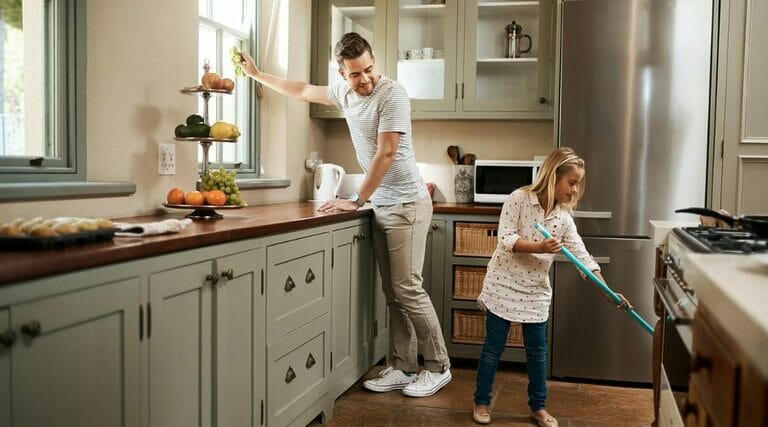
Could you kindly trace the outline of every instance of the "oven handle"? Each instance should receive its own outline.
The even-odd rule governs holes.
[[[654,286],[658,293],[666,309],[669,313],[672,319],[675,324],[687,324],[691,322],[692,318],[685,313],[672,299],[667,290],[670,280],[662,278],[654,278],[653,281]]]
[[[598,264],[610,264],[611,260],[611,258],[607,256],[601,257],[597,256],[592,259]],[[555,254],[554,259],[555,262],[564,262],[568,263],[570,262],[568,258],[567,257],[563,255],[558,253],[559,254]]]
[[[580,211],[576,210],[578,211],[573,211],[573,218],[599,219],[612,219],[612,211]]]

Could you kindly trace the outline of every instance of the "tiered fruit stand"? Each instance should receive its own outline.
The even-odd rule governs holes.
[[[226,209],[240,209],[246,206],[245,204],[237,205],[200,205],[178,204],[163,203],[163,206],[170,208],[185,209],[195,209],[185,217],[195,220],[203,220],[220,219],[224,216],[215,211],[215,209],[223,210]],[[213,142],[228,143],[235,143],[238,139],[203,137],[175,137],[175,141],[186,141],[199,142],[202,148],[203,156],[200,175],[201,179],[197,184],[197,189],[201,191],[202,178],[209,174],[209,150]],[[214,94],[231,95],[233,92],[219,89],[207,89],[201,85],[199,86],[182,88],[180,93],[196,96],[201,96],[203,99],[203,115],[204,123],[208,124],[208,102]],[[207,61],[203,67],[206,73],[209,72],[210,67]]]

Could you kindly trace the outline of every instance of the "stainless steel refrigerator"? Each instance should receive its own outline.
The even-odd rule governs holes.
[[[676,208],[705,205],[708,156],[714,4],[709,0],[564,0],[561,5],[560,98],[557,125],[559,145],[573,147],[586,161],[586,191],[575,212],[577,227],[589,250],[599,263],[608,286],[625,295],[648,322],[654,324],[652,279],[654,270],[654,248],[651,240],[649,220],[691,219],[674,214]],[[555,264],[552,327],[552,376],[559,377],[651,383],[651,336],[629,317],[606,301],[592,284],[582,280],[575,268],[563,259]]]

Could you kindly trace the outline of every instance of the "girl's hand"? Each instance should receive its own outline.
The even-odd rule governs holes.
[[[541,242],[540,243],[540,253],[555,253],[559,252],[562,247],[562,245],[557,239],[553,237],[554,238],[547,239]]]
[[[624,310],[627,311],[634,308],[628,300],[620,293],[616,293],[616,295],[621,299],[620,303],[616,305],[616,307]]]

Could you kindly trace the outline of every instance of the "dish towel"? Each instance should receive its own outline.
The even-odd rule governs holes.
[[[185,228],[192,223],[192,219],[184,219],[180,220],[174,219],[163,220],[163,221],[144,223],[114,223],[114,226],[119,230],[115,232],[115,236],[131,237],[153,235],[169,233],[176,233]]]

